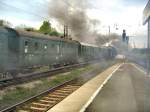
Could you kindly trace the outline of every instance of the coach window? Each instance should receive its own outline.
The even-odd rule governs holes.
[[[35,50],[38,50],[39,48],[39,43],[37,42],[35,42],[34,46]]]
[[[28,45],[28,41],[25,41],[25,47],[29,46]]]

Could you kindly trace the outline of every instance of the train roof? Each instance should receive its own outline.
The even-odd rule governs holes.
[[[8,29],[7,31],[6,27],[2,26],[0,26],[0,33],[4,32],[2,33],[8,33]]]
[[[99,47],[99,46],[92,44],[91,44],[80,42],[81,45],[85,46],[98,47]]]
[[[44,34],[36,32],[28,31],[20,30],[16,29],[16,32],[21,36],[25,36],[33,38],[47,39],[53,40],[57,40],[58,41],[59,40],[69,42],[73,43],[71,42],[75,43],[73,42],[79,42],[77,41],[68,39],[60,38],[62,37],[52,36],[47,35],[49,34]]]
[[[105,45],[99,46],[92,44],[85,43],[81,42],[81,45],[86,46],[96,47],[101,48],[110,48],[115,47],[111,44],[110,44],[106,46]]]
[[[0,26],[0,34],[1,32],[6,33],[14,33],[20,35],[18,36],[23,36],[33,38],[48,39],[53,40],[57,40],[58,42],[58,40],[74,43],[79,43],[79,42],[75,40],[65,39],[60,37],[52,36],[51,36],[44,34],[36,32],[28,31],[17,29],[15,29],[3,26]]]

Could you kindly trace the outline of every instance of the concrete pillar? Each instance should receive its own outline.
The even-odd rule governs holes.
[[[148,37],[147,35],[147,60],[146,58],[147,66],[147,75],[149,79],[150,77],[150,60],[149,53],[148,53],[150,49],[150,20],[148,20],[147,33]],[[149,102],[149,97],[148,99],[146,94],[149,93],[149,89],[150,87],[146,80],[145,81],[144,85],[145,93],[146,93],[144,97],[144,112],[149,112],[149,106],[150,108],[149,104],[150,100]]]
[[[147,61],[148,59],[147,64],[147,75],[150,76],[150,18],[148,21],[148,26],[147,31],[148,35],[147,42],[147,49],[148,47],[147,54],[148,54],[147,57]]]
[[[148,21],[148,38],[147,43],[148,41],[147,45],[148,49],[150,48],[150,18]]]

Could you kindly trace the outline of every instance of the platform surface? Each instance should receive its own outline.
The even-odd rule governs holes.
[[[125,64],[117,71],[116,72],[102,89],[101,91],[96,97],[90,105],[85,112],[150,112],[150,77],[147,77],[147,76],[141,69],[136,66],[132,64],[128,63],[129,64]]]
[[[47,111],[50,112],[81,112],[85,110],[88,105],[92,100],[96,96],[103,86],[113,74],[114,73],[116,72],[121,65],[122,67],[122,64],[117,64],[109,68],[105,71],[101,73],[92,79],[82,86],[76,91],[70,95],[62,101],[49,110]]]

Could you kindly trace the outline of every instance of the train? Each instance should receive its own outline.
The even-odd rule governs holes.
[[[103,47],[99,47],[95,45],[91,45],[79,42],[79,41],[52,36],[35,32],[19,30],[7,27],[0,26],[0,73],[8,73],[12,74],[21,73],[26,70],[33,68],[45,66],[49,66],[51,68],[61,66],[65,66],[71,64],[81,63],[94,60],[107,59],[109,59],[115,57],[117,53],[116,49],[112,46]]]

